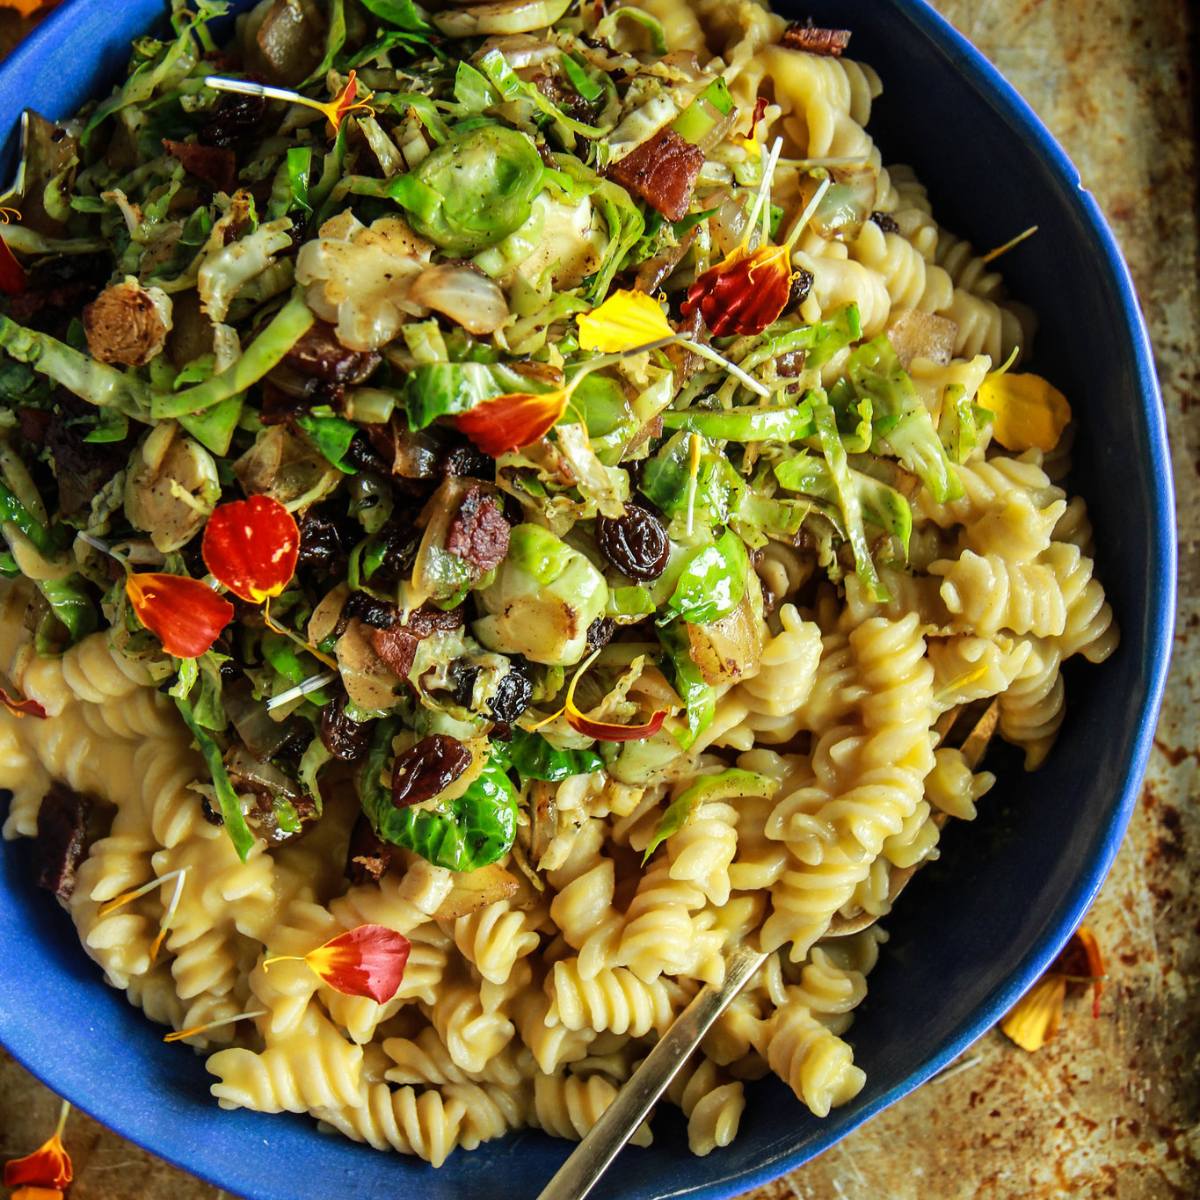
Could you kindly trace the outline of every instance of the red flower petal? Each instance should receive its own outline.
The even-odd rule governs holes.
[[[207,568],[219,582],[243,600],[256,604],[281,593],[293,577],[297,566],[300,536],[296,521],[279,501],[264,495],[255,495],[248,499],[220,505],[209,518],[202,538],[202,556]]]
[[[31,1185],[36,1188],[63,1189],[69,1185],[73,1177],[73,1169],[71,1160],[62,1143],[60,1134],[56,1133],[32,1154],[5,1163],[3,1179],[5,1187],[16,1188],[22,1185]]]
[[[368,924],[356,927],[334,938],[307,954],[305,960],[327,985],[344,994],[369,998],[380,1004],[386,1003],[393,998],[402,981],[411,946],[408,938],[382,925]]]
[[[26,289],[27,276],[24,269],[7,243],[0,239],[0,292],[10,295],[22,294]]]
[[[768,245],[747,256],[736,252],[701,275],[691,286],[682,308],[684,315],[691,316],[698,308],[713,336],[754,335],[760,333],[777,319],[786,305],[791,289],[792,274],[788,252],[784,247]]]
[[[650,719],[643,724],[628,726],[595,721],[574,709],[572,705],[568,705],[565,714],[567,722],[579,733],[600,740],[612,742],[621,742],[647,739],[655,735],[662,728],[667,714],[666,710],[656,711]]]
[[[483,402],[455,418],[456,425],[479,449],[494,457],[536,442],[547,434],[564,412],[567,404],[567,392],[564,388],[540,394],[521,393],[505,394]]]
[[[44,720],[48,715],[43,706],[35,700],[18,698],[11,695],[2,687],[0,687],[0,703],[16,717],[33,716]]]
[[[126,593],[143,625],[157,635],[168,653],[178,658],[196,658],[210,649],[225,626],[234,618],[233,605],[204,583],[189,577],[160,573],[131,573],[126,580]]]

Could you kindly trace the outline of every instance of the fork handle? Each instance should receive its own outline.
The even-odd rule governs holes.
[[[724,981],[719,987],[709,984],[702,988],[677,1018],[622,1087],[610,1105],[538,1196],[538,1200],[583,1200],[646,1117],[688,1057],[694,1052],[709,1028],[765,960],[766,955],[744,947],[733,954],[727,963]]]

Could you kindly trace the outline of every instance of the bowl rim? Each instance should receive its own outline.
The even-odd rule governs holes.
[[[1146,605],[1150,635],[1146,648],[1146,680],[1132,752],[1118,786],[1120,795],[1099,852],[1077,879],[1058,915],[969,1024],[937,1054],[854,1112],[847,1122],[796,1149],[783,1152],[733,1176],[718,1177],[701,1186],[662,1193],[664,1199],[687,1196],[691,1200],[726,1200],[772,1181],[812,1160],[944,1069],[991,1028],[1052,962],[1088,910],[1111,868],[1136,805],[1151,749],[1170,664],[1176,612],[1176,540],[1175,501],[1165,416],[1150,337],[1130,272],[1111,227],[1069,156],[1035,111],[994,65],[927,0],[896,0],[892,14],[913,24],[924,38],[944,51],[955,71],[970,77],[1007,126],[1027,136],[1070,202],[1099,251],[1133,351],[1153,485],[1154,522],[1148,531],[1152,563]],[[36,1046],[11,1046],[0,1036],[0,1044],[35,1078],[124,1138],[199,1179],[238,1194],[248,1181],[236,1178],[231,1163],[218,1155],[199,1167],[182,1152],[120,1119],[105,1118],[103,1082],[88,1096],[57,1088],[55,1066],[35,1061]],[[43,56],[59,40],[59,29],[71,21],[73,8],[87,0],[66,0],[33,30],[0,67],[0,81],[10,69]]]

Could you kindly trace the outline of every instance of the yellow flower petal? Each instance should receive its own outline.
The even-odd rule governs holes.
[[[1030,1052],[1040,1049],[1057,1031],[1061,1022],[1068,980],[1060,974],[1048,974],[1040,979],[1018,1002],[1000,1023],[1001,1030],[1020,1047]]]
[[[1020,452],[1035,448],[1048,452],[1054,449],[1071,417],[1071,409],[1066,397],[1042,377],[1032,374],[1005,374],[987,376],[979,390],[977,403],[994,414],[993,432],[997,441],[1007,449]]]
[[[646,293],[618,289],[598,308],[577,317],[581,349],[608,353],[619,353],[663,339],[673,337],[675,333],[658,303]]]

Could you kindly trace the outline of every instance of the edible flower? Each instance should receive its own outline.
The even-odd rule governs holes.
[[[0,702],[14,717],[21,718],[28,716],[33,716],[40,719],[45,719],[48,715],[43,706],[38,702],[31,699],[19,698],[10,694],[7,690],[0,686]]]
[[[373,93],[367,92],[363,98],[359,98],[356,71],[351,70],[344,87],[332,101],[321,102],[290,89],[279,88],[250,81],[211,76],[205,79],[206,85],[215,90],[262,97],[302,105],[324,114],[336,136],[346,116],[359,111],[373,113],[373,109],[368,102]]]
[[[996,373],[988,376],[980,387],[976,404],[994,414],[993,435],[1000,444],[1010,451],[1021,452],[1035,448],[1047,452],[1054,449],[1072,416],[1070,405],[1065,396],[1045,379],[1035,374]]]
[[[107,902],[100,908],[98,916],[104,917],[165,884],[173,881],[175,885],[171,898],[160,922],[160,929],[151,947],[150,957],[152,962],[156,959],[180,905],[184,885],[189,867],[184,867],[156,877],[147,883],[136,888],[128,890]]]
[[[575,388],[583,377],[581,372],[567,386],[543,393],[508,393],[486,400],[454,418],[457,428],[481,450],[494,458],[533,443],[545,436],[564,413]]]
[[[751,390],[764,397],[770,394],[768,389],[742,369],[705,344],[678,333],[671,326],[666,315],[656,300],[646,293],[619,288],[596,308],[577,317],[581,349],[603,353],[629,355],[675,343],[718,365]]]
[[[6,241],[0,238],[0,292],[10,295],[22,294],[26,289],[27,278],[25,271]],[[0,222],[8,224],[13,216],[19,217],[19,213],[12,209],[0,206]]]
[[[126,576],[125,591],[141,623],[157,636],[168,653],[177,658],[197,658],[212,648],[222,630],[234,617],[233,605],[200,580],[166,573],[132,572]]]
[[[757,335],[778,319],[788,301],[794,276],[791,261],[793,247],[819,205],[830,185],[830,179],[823,180],[782,245],[773,244],[764,236],[759,246],[751,251],[750,243],[760,213],[767,216],[770,181],[780,153],[781,141],[777,139],[764,166],[763,182],[739,244],[720,262],[699,276],[689,289],[681,311],[688,317],[699,311],[714,336]]]
[[[600,653],[598,649],[581,664],[570,682],[563,707],[551,716],[540,722],[529,731],[535,731],[562,716],[576,732],[602,741],[619,742],[642,740],[652,737],[660,731],[668,714],[666,710],[657,710],[645,723],[634,725],[623,725],[595,720],[580,710],[575,702],[575,694],[579,681]]]
[[[248,603],[261,604],[268,598],[280,595],[295,574],[300,544],[299,529],[293,516],[277,499],[264,495],[255,495],[250,498],[219,505],[209,518],[204,530],[201,551],[205,565],[218,582]]]
[[[387,1003],[394,997],[402,981],[411,946],[409,940],[399,933],[382,925],[363,924],[337,936],[304,955],[274,956],[263,961],[264,970],[274,963],[282,961],[305,961],[326,985],[343,994],[368,998],[379,1004]]]
[[[11,1160],[5,1164],[3,1175],[4,1187],[25,1190],[35,1195],[45,1189],[51,1192],[64,1190],[71,1182],[73,1177],[72,1163],[61,1138],[72,1106],[63,1100],[56,1129],[50,1138],[38,1149],[25,1157]]]
[[[211,1030],[237,1023],[243,1020],[250,1020],[267,1015],[265,1010],[255,1010],[249,1012],[239,1013],[168,1033],[162,1040],[166,1043],[174,1043],[209,1032]]]
[[[1092,1016],[1098,1018],[1105,969],[1097,941],[1093,933],[1085,927],[1080,927],[1050,968],[1021,999],[1001,1022],[1000,1029],[1017,1045],[1030,1052],[1038,1050],[1056,1034],[1061,1024],[1068,984],[1090,984],[1093,991]]]

